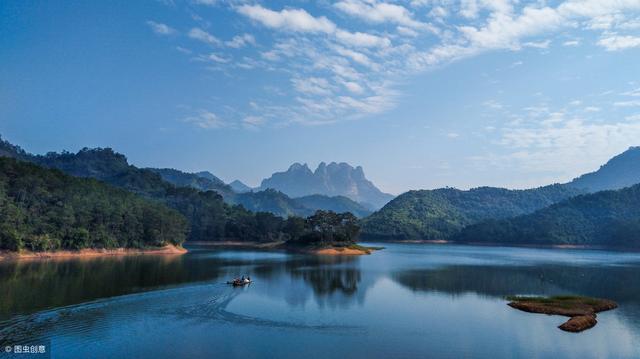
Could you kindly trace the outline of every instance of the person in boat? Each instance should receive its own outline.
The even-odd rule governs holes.
[[[244,279],[244,283],[250,283],[251,281],[250,277],[248,276]]]

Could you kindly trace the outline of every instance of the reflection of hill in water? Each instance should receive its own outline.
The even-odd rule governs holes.
[[[375,282],[375,278],[367,275],[360,270],[359,257],[301,256],[282,263],[267,263],[254,267],[253,271],[256,278],[263,281],[268,280],[272,283],[265,294],[277,298],[284,298],[289,305],[296,306],[303,306],[312,298],[321,306],[348,308],[351,304],[358,303],[363,304],[366,292]]]
[[[639,268],[635,266],[604,266],[594,267],[541,265],[539,266],[451,266],[438,269],[411,270],[394,273],[393,277],[396,282],[414,291],[435,291],[457,295],[471,292],[486,296],[501,297],[516,294],[550,295],[575,294],[612,299],[618,302],[621,306],[616,310],[625,312],[624,318],[635,318],[632,324],[637,327],[640,323],[640,283]]]
[[[350,296],[356,293],[358,289],[358,285],[361,279],[361,271],[355,268],[340,268],[336,269],[326,268],[316,268],[294,271],[291,272],[291,276],[296,279],[302,279],[310,285],[317,296],[325,296],[334,294],[335,292],[339,292],[345,295]]]
[[[221,276],[221,267],[216,260],[204,260],[192,261],[183,256],[130,256],[122,257],[114,257],[61,259],[29,261],[4,262],[0,271],[0,318],[21,313],[27,313],[46,308],[50,308],[80,303],[100,298],[111,297],[190,282],[207,280]]]
[[[537,266],[452,266],[436,269],[414,270],[403,271],[395,273],[393,277],[398,283],[414,291],[436,291],[454,294],[473,292],[481,295],[496,296],[501,297],[514,294],[541,294],[548,295],[572,293],[590,296],[609,298],[621,302],[633,302],[637,303],[640,298],[640,277],[638,273],[639,268],[635,266],[606,266],[592,267],[572,266],[541,265]]]

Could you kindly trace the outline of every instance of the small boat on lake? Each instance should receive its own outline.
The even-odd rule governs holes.
[[[250,277],[244,277],[240,278],[235,278],[234,280],[230,281],[229,281],[226,283],[234,286],[234,287],[241,286],[245,286],[251,284],[252,282],[250,278]]]

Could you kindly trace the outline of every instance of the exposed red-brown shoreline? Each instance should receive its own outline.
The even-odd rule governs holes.
[[[140,255],[180,255],[188,252],[184,248],[172,245],[155,248],[141,248],[143,249],[131,248],[101,249],[83,249],[75,251],[68,250],[56,251],[35,252],[27,251],[16,252],[8,251],[0,251],[0,261],[7,260],[33,260],[44,259],[67,258],[81,258],[105,256]]]
[[[368,255],[371,254],[375,249],[363,249],[343,247],[331,247],[329,248],[324,248],[309,250],[308,252],[312,254],[318,255],[341,256]]]
[[[289,247],[285,246],[285,242],[253,242],[231,241],[219,241],[213,242],[200,241],[196,242],[190,242],[187,244],[202,246],[206,246],[224,248],[243,248],[269,250],[282,250],[308,254],[328,256],[345,256],[366,255],[370,254],[378,248],[374,248],[362,247],[361,248],[343,247],[312,248],[296,247]]]

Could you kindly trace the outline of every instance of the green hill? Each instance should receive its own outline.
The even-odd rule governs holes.
[[[397,197],[378,211],[363,220],[362,234],[365,238],[397,240],[416,239],[438,240],[447,239],[456,234],[466,226],[488,219],[501,219],[529,213],[579,194],[580,190],[561,185],[551,185],[534,189],[524,190],[510,190],[499,188],[485,187],[477,188],[466,191],[450,188],[431,190],[409,191]]]
[[[0,249],[44,251],[64,249],[101,248],[121,248],[155,246],[170,244],[179,245],[185,240],[188,229],[186,219],[177,212],[168,208],[161,204],[143,199],[131,193],[110,186],[96,180],[72,177],[57,170],[47,169],[11,158],[0,157]]]
[[[585,174],[566,184],[575,188],[583,189],[589,192],[595,192],[605,190],[613,190],[631,186],[640,183],[640,147],[631,147],[626,151],[614,157],[596,171],[591,173]]]
[[[507,219],[486,221],[468,227],[453,238],[457,241],[465,242],[524,244],[562,244],[630,247],[640,247],[640,184],[619,190],[612,190],[577,196],[530,214]]]
[[[190,227],[188,240],[195,241],[235,240],[258,241],[278,239],[282,236],[281,228],[284,220],[269,213],[257,215],[239,206],[226,204],[216,191],[202,191],[187,187],[178,187],[165,181],[156,173],[150,170],[138,168],[129,164],[125,156],[110,149],[83,149],[76,153],[49,153],[45,155],[32,155],[5,141],[0,141],[0,155],[20,158],[45,167],[58,169],[73,176],[93,178],[167,205],[181,213],[188,220]]]

